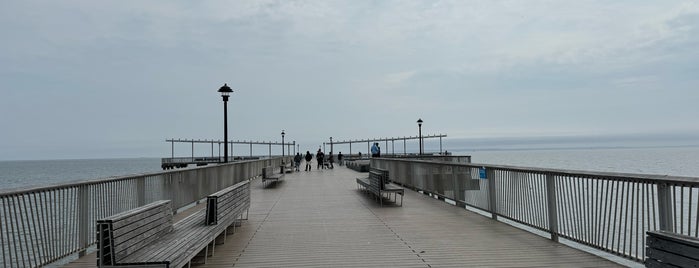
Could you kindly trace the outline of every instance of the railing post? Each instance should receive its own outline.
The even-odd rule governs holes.
[[[551,240],[558,242],[558,227],[557,210],[557,206],[556,185],[555,176],[551,174],[546,174],[546,181],[547,199],[548,219],[548,223]]]
[[[489,168],[487,169],[486,170],[486,177],[488,181],[489,187],[488,186],[489,196],[489,206],[491,214],[492,219],[497,220],[497,205],[495,173],[493,169]]]
[[[672,187],[665,183],[657,183],[658,201],[659,227],[659,229],[665,231],[674,232],[674,217],[673,213],[672,192]]]
[[[78,234],[79,251],[78,254],[80,258],[86,255],[86,251],[89,245],[88,236],[88,229],[90,224],[89,219],[89,198],[88,185],[82,185],[77,188],[78,206],[77,218]]]
[[[136,184],[137,190],[137,202],[138,206],[144,206],[146,201],[145,194],[145,177],[141,177],[137,179],[137,186]]]

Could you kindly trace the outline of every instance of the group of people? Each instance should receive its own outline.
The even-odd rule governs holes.
[[[332,150],[329,154],[326,159],[325,153],[319,148],[315,156],[317,163],[317,169],[334,168],[335,159]],[[306,162],[305,171],[311,171],[312,167],[311,163],[314,156],[308,150],[304,157],[298,152],[294,157],[295,171],[300,171],[300,165],[304,158]],[[381,157],[381,151],[379,143],[374,143],[371,148],[371,157]],[[343,156],[341,151],[337,156],[337,158],[341,166],[343,157]],[[359,156],[361,159],[361,152],[359,152]]]
[[[315,156],[317,163],[317,169],[334,168],[334,163],[335,159],[332,150],[329,154],[326,159],[326,154],[319,149],[318,150]],[[300,156],[302,154],[298,153],[294,156],[295,170],[300,172],[300,163],[304,158],[306,162],[305,171],[310,171],[312,168],[311,161],[312,163],[313,156],[308,150],[304,156]],[[341,152],[340,152],[337,157],[341,164],[343,156]]]

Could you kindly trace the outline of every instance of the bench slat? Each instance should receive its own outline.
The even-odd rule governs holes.
[[[699,239],[692,237],[664,231],[648,231],[646,243],[646,258],[645,263],[647,267],[666,267],[672,265],[682,267],[699,267]]]

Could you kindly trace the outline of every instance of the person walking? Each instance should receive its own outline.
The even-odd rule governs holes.
[[[313,160],[313,155],[308,151],[307,150],[305,157],[306,164],[305,169],[305,171],[310,171],[312,167],[311,164],[312,158]]]
[[[335,168],[334,167],[333,162],[334,164],[334,158],[333,153],[331,150],[328,157],[329,167],[331,169]]]
[[[295,171],[300,171],[300,162],[302,161],[302,157],[298,151],[294,158],[295,166]]]
[[[343,156],[341,152],[340,151],[337,158],[338,158],[339,165],[342,166],[343,164],[342,160]]]

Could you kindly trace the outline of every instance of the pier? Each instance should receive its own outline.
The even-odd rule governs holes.
[[[389,180],[407,189],[401,207],[385,200],[383,207],[371,196],[358,189],[354,178],[368,176],[344,167],[287,174],[283,180],[266,186],[260,182],[262,168],[291,162],[289,157],[251,160],[186,169],[0,192],[0,241],[2,245],[1,263],[6,267],[36,267],[63,262],[67,256],[81,257],[68,267],[95,267],[95,222],[99,219],[159,200],[170,200],[177,219],[202,208],[201,202],[207,195],[243,181],[251,181],[251,205],[248,217],[200,267],[297,266],[311,267],[344,266],[453,267],[476,266],[615,266],[619,264],[581,250],[586,247],[598,253],[640,265],[646,259],[645,232],[659,230],[697,238],[699,233],[699,178],[547,169],[469,163],[471,158],[462,156],[396,157],[371,158],[369,165],[389,171]]]
[[[619,267],[619,265],[593,255],[504,224],[495,224],[491,219],[410,190],[402,207],[389,205],[382,207],[371,197],[357,190],[355,178],[364,175],[342,167],[333,169],[317,170],[287,174],[284,180],[265,188],[259,180],[254,180],[252,186],[252,199],[249,219],[222,245],[217,245],[214,257],[209,257],[207,263],[196,267],[447,267],[517,266],[560,267]],[[93,254],[65,267],[94,267],[95,261]]]

